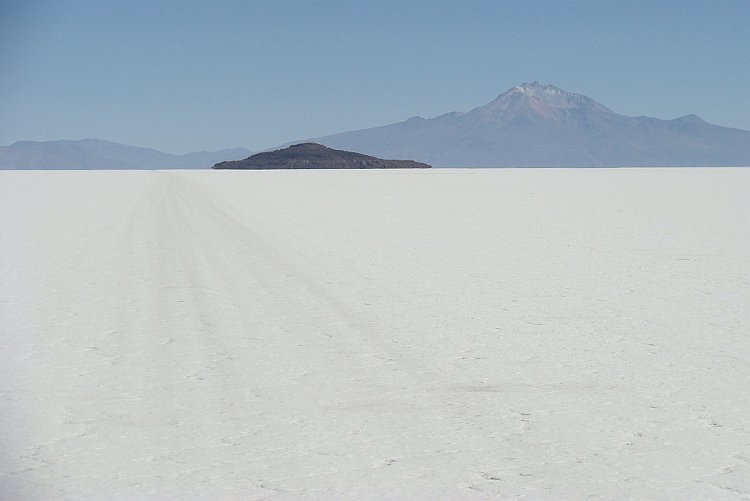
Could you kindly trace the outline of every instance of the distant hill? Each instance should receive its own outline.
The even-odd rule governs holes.
[[[630,117],[618,114],[585,96],[564,91],[551,85],[542,86],[535,82],[511,88],[488,104],[465,113],[453,112],[430,119],[416,117],[396,124],[321,137],[310,140],[330,147],[350,150],[386,158],[409,158],[439,167],[611,167],[634,166],[750,166],[750,131],[710,125],[693,114],[669,121],[645,117]]]
[[[77,141],[55,141],[43,142],[19,141],[10,146],[0,147],[0,169],[26,170],[31,169],[62,169],[66,170],[81,169],[192,169],[209,168],[217,162],[225,160],[233,160],[245,157],[251,153],[243,147],[212,152],[199,152],[182,155],[174,155],[147,148],[140,148],[97,139],[86,139]]]
[[[221,162],[215,165],[213,169],[252,169],[256,170],[279,169],[377,169],[400,168],[429,168],[429,165],[408,160],[384,160],[363,154],[333,149],[314,143],[303,143],[290,146],[285,149],[259,153],[242,160]]]

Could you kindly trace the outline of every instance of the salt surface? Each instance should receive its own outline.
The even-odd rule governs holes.
[[[216,171],[0,172],[1,213],[0,494],[1,499],[483,499],[495,497],[534,499],[750,499],[750,169],[688,169],[542,170],[320,171]]]

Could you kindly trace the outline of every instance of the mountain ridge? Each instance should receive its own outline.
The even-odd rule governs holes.
[[[355,152],[378,158],[408,159],[438,167],[672,167],[695,166],[750,166],[750,131],[713,125],[692,114],[669,120],[643,116],[633,117],[619,114],[586,96],[569,92],[550,85],[540,85],[537,81],[512,87],[488,103],[465,112],[451,112],[430,118],[413,117],[398,123],[285,143],[274,150],[305,142],[314,142],[334,149]],[[173,155],[146,148],[140,148],[97,139],[85,139],[80,141],[17,142],[10,146],[0,147],[0,169],[176,169],[210,168],[219,162],[245,159],[252,153],[244,148]]]
[[[148,148],[143,148],[97,139],[85,139],[74,141],[66,140],[41,142],[29,141],[19,141],[9,146],[0,147],[0,169],[13,170],[29,170],[33,169],[52,170],[78,170],[141,169],[145,170],[158,169],[192,169],[209,168],[217,162],[225,160],[232,160],[245,157],[252,152],[243,148],[226,149],[213,152],[195,152],[182,155],[174,155]]]
[[[308,140],[334,148],[345,149],[385,158],[410,158],[439,167],[631,167],[694,166],[750,166],[750,132],[709,124],[693,114],[670,120],[662,120],[650,117],[630,117],[619,114],[586,96],[568,92],[553,86],[532,82],[513,87],[489,103],[466,112],[450,112],[431,119],[413,117],[405,121],[384,126],[341,133]]]

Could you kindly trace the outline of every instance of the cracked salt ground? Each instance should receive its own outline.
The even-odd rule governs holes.
[[[275,172],[155,171],[1,172],[0,499],[583,499],[750,499],[750,331],[750,169],[438,170],[427,171],[279,171]]]

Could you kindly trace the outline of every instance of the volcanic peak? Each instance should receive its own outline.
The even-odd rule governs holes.
[[[524,120],[531,119],[540,119],[545,121],[558,122],[569,117],[571,112],[578,113],[612,113],[611,110],[585,96],[567,92],[551,85],[542,86],[537,81],[513,87],[486,105],[476,108],[468,113],[484,121],[507,120],[522,116]]]

